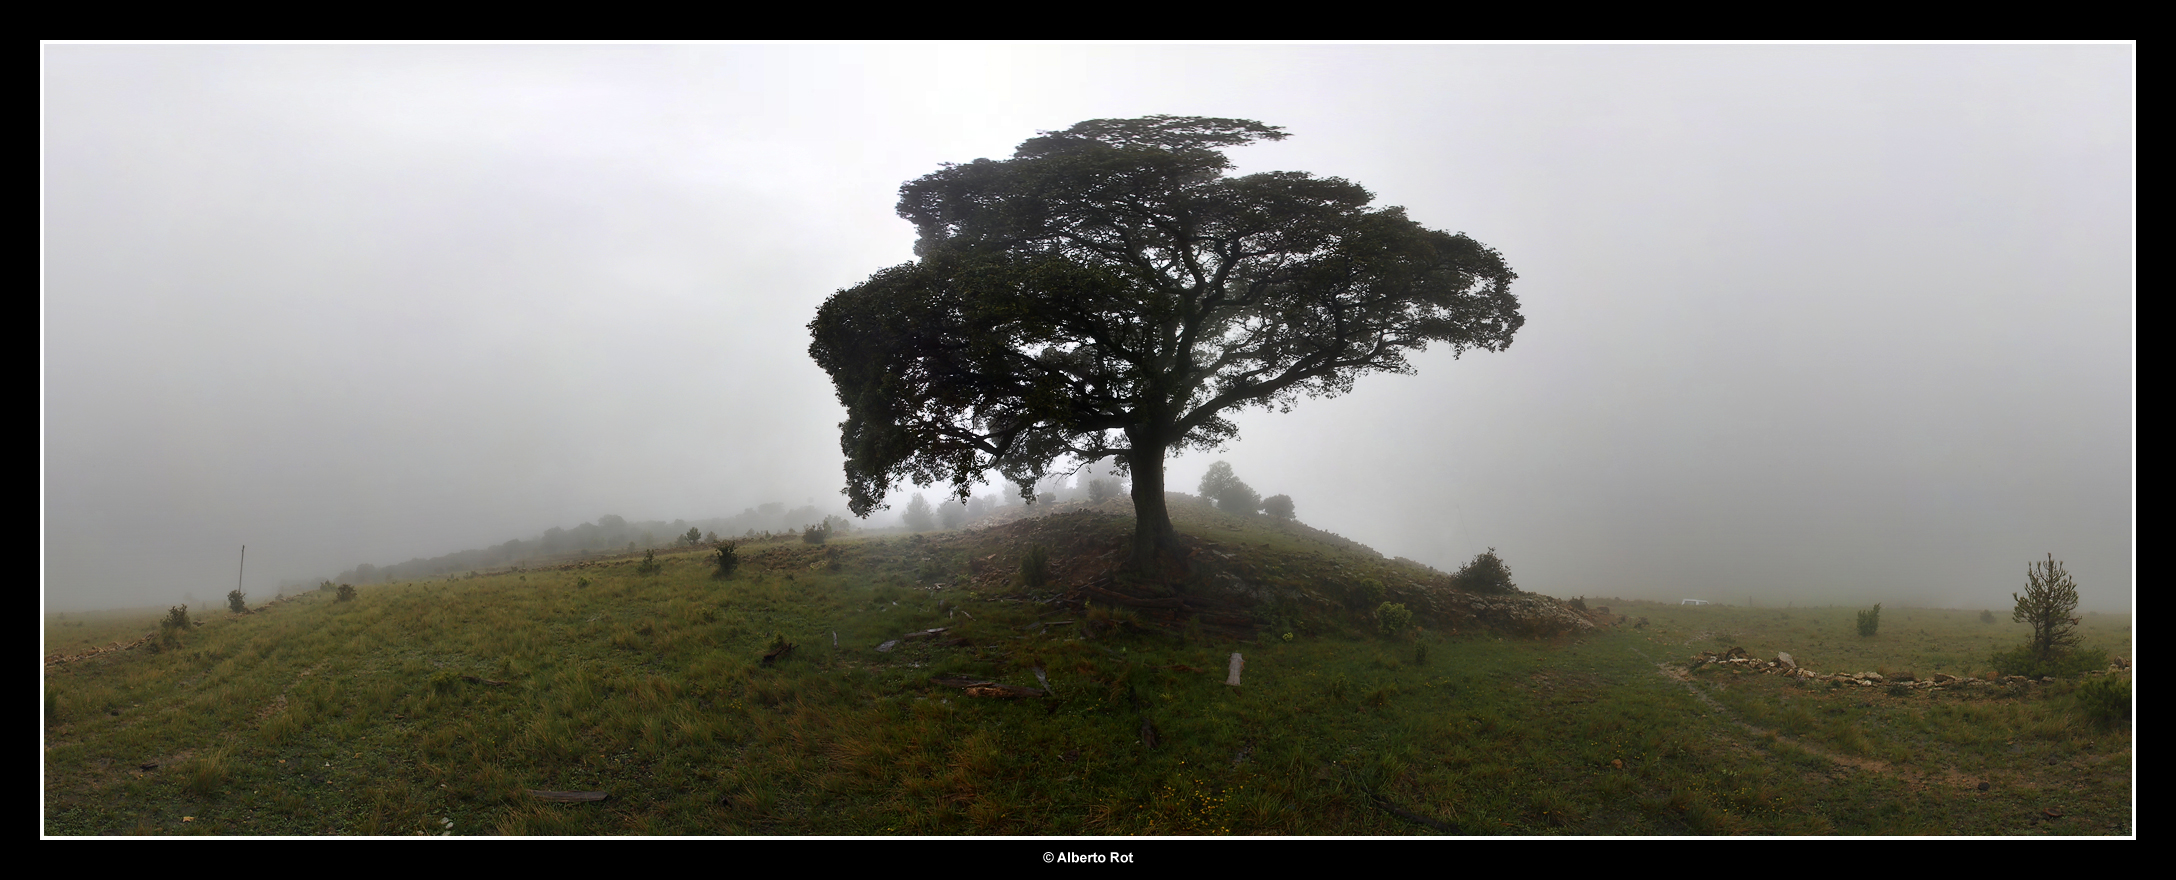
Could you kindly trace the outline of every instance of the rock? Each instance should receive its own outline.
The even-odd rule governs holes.
[[[900,641],[895,639],[883,643],[877,646],[877,651],[889,653]]]
[[[1229,674],[1226,684],[1232,686],[1241,686],[1241,673],[1244,663],[1242,655],[1235,651],[1231,656],[1229,663]]]
[[[1775,662],[1787,668],[1796,668],[1796,664],[1792,656],[1786,652],[1778,652]]]

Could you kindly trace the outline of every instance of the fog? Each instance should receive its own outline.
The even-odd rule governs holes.
[[[1220,459],[1262,495],[1289,494],[1301,521],[1449,571],[1493,546],[1525,589],[1554,595],[2008,608],[2029,563],[2053,554],[2079,582],[2087,609],[2130,607],[2135,557],[2135,46],[1291,46],[1052,45],[654,46],[47,46],[42,47],[41,490],[43,598],[56,611],[222,597],[248,544],[244,591],[489,546],[620,516],[628,522],[717,521],[765,504],[844,515],[839,403],[808,353],[808,323],[827,296],[912,257],[913,229],[893,213],[899,185],[948,163],[1007,157],[1023,139],[1092,118],[1173,114],[1248,118],[1286,127],[1291,139],[1233,150],[1239,173],[1284,169],[1349,178],[1429,227],[1466,233],[1504,253],[1528,322],[1507,352],[1416,356],[1417,374],[1363,376],[1351,395],[1240,415],[1237,442],[1169,459],[1168,486],[1186,492]],[[897,526],[913,486],[865,525]]]

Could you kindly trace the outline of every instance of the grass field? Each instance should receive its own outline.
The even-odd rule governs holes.
[[[2022,627],[1968,610],[1885,609],[1877,637],[1857,637],[1850,608],[1689,607],[1586,597],[1636,622],[1543,641],[1481,631],[1376,634],[1367,615],[1302,603],[1252,639],[1153,622],[1129,608],[1069,604],[1020,585],[1015,570],[1026,546],[1050,546],[1058,584],[1078,582],[1131,526],[1122,519],[1080,514],[922,537],[744,544],[735,576],[714,581],[704,550],[661,555],[654,575],[631,556],[433,582],[364,587],[351,603],[314,591],[245,616],[213,614],[176,649],[120,651],[48,666],[43,831],[49,835],[1442,835],[2132,835],[2130,725],[2091,722],[2074,694],[2081,681],[1934,690],[1848,686],[1682,665],[1690,654],[1738,645],[1763,658],[1785,650],[1814,670],[1981,674],[1988,654],[2022,641]],[[1247,560],[1252,577],[1335,598],[1335,587],[1393,578],[1393,562],[1271,524],[1194,511],[1179,518],[1183,532]],[[49,618],[47,653],[70,653],[155,631],[158,611]],[[2128,617],[2087,617],[2087,645],[2131,657]],[[978,697],[955,685],[963,678],[1043,691],[1043,697]],[[553,803],[529,792],[604,792],[601,802]],[[1243,685],[1224,684],[1232,653],[1244,654]],[[765,663],[780,638],[794,649]]]

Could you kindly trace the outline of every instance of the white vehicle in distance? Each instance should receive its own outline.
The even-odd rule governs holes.
[[[1692,599],[1689,598],[1681,600],[1680,605],[1705,605],[1710,604],[1707,600]]]

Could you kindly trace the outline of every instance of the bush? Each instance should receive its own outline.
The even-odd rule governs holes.
[[[1584,597],[1582,596],[1571,600],[1567,603],[1572,609],[1582,612],[1588,612],[1588,607],[1584,601]]]
[[[1291,520],[1295,517],[1294,504],[1289,495],[1279,494],[1263,500],[1262,505],[1263,512],[1274,518],[1281,520]]]
[[[722,580],[731,577],[739,563],[735,545],[728,543],[717,548],[714,561],[715,567],[712,578]]]
[[[654,550],[645,550],[644,560],[635,568],[638,575],[654,575],[661,571],[662,566],[655,561]]]
[[[2075,693],[2080,709],[2089,720],[2104,728],[2113,728],[2129,723],[2131,716],[2131,691],[2129,679],[2110,676],[2090,680],[2080,685]]]
[[[831,531],[831,526],[828,520],[822,524],[806,526],[802,536],[804,543],[812,545],[822,545],[827,541]]]
[[[1381,630],[1386,634],[1395,636],[1405,633],[1411,628],[1414,617],[1414,613],[1399,603],[1384,602],[1376,609],[1376,616]]]
[[[2073,676],[2108,667],[2109,659],[2105,650],[2096,649],[2060,651],[2050,656],[2042,656],[2029,645],[2021,645],[2005,651],[1998,652],[1990,657],[1990,664],[1998,675],[2019,675],[2031,678],[2046,676]]]
[[[246,598],[241,590],[237,589],[229,592],[227,600],[230,611],[238,614],[247,612]]]
[[[1043,587],[1050,578],[1048,549],[1039,544],[1031,547],[1022,558],[1019,569],[1023,584],[1031,588]]]
[[[335,584],[329,580],[321,581],[319,588],[320,592],[326,592],[330,593],[336,591]]]
[[[1491,546],[1486,552],[1479,554],[1452,576],[1454,588],[1468,593],[1489,594],[1505,594],[1518,592],[1508,568]]]
[[[1857,633],[1863,637],[1871,637],[1878,633],[1880,606],[1877,602],[1871,610],[1857,612]]]
[[[337,586],[336,597],[336,601],[343,602],[353,601],[357,595],[357,591],[355,587],[347,584],[341,584]]]
[[[1979,618],[1981,623],[1986,624],[1994,624],[1997,618],[1992,614],[1991,610],[1983,610]]]
[[[160,622],[160,632],[157,644],[164,648],[179,648],[183,643],[182,636],[192,625],[186,606],[171,606],[169,612]]]
[[[1096,478],[1089,481],[1088,488],[1090,499],[1093,503],[1099,503],[1109,500],[1118,494],[1116,485],[1112,481],[1100,478]]]

